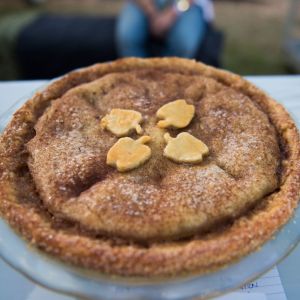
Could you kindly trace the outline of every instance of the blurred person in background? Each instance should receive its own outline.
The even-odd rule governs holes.
[[[190,58],[194,58],[204,38],[207,24],[213,20],[214,16],[214,10],[211,0],[130,0],[124,7],[119,17],[116,34],[118,51],[121,57],[133,56],[140,57],[147,57],[151,56],[149,49],[150,42],[154,39],[162,44],[160,56],[176,56]]]

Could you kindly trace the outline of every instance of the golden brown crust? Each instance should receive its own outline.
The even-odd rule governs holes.
[[[0,191],[0,212],[8,222],[33,244],[65,261],[106,273],[133,276],[177,275],[188,272],[205,272],[225,265],[255,250],[272,236],[291,216],[298,203],[300,184],[300,157],[299,136],[295,125],[283,107],[275,102],[247,81],[236,75],[209,67],[199,63],[178,58],[150,59],[145,60],[132,58],[105,64],[100,64],[71,73],[50,85],[45,91],[36,95],[17,112],[3,134],[0,143],[1,170]],[[42,205],[34,187],[27,184],[31,180],[24,157],[26,153],[24,146],[34,135],[33,127],[53,100],[63,96],[68,97],[67,91],[76,86],[93,81],[109,73],[118,73],[146,69],[161,70],[189,75],[201,75],[208,78],[207,89],[215,89],[215,85],[210,84],[209,77],[251,99],[269,118],[276,130],[281,149],[281,181],[279,189],[263,199],[256,207],[219,231],[196,236],[180,241],[151,243],[146,246],[140,243],[130,243],[114,238],[98,238],[69,223],[60,224],[58,219],[54,221]],[[26,193],[27,198],[22,197],[25,191],[21,192],[17,186],[27,187]],[[206,111],[203,106],[200,111]],[[77,89],[83,89],[80,85]]]

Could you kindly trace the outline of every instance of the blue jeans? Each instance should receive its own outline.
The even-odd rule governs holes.
[[[205,34],[206,24],[203,18],[203,13],[201,8],[196,5],[192,5],[189,10],[181,14],[168,32],[164,38],[164,41],[161,56],[177,56],[179,57],[194,58]],[[151,56],[147,48],[147,44],[150,37],[149,25],[148,18],[140,7],[133,3],[128,3],[124,8],[121,13],[118,20],[116,36],[119,55],[123,57],[133,56],[140,57],[147,57]]]

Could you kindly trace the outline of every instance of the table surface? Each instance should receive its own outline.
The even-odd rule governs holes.
[[[292,76],[250,76],[246,78],[263,89],[271,96],[279,102],[283,104],[292,115],[299,125],[300,123],[300,75]],[[68,297],[58,296],[37,286],[9,267],[5,263],[0,260],[0,300],[4,300],[8,299],[13,300],[54,300],[56,299],[63,300],[72,299]],[[298,245],[294,251],[277,266],[282,282],[288,300],[296,300],[300,299],[300,245]],[[24,98],[24,102],[30,96],[33,91],[42,87],[48,82],[40,79],[39,81],[22,81],[0,82],[0,116],[20,98]]]

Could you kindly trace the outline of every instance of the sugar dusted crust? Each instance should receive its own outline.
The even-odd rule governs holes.
[[[175,58],[153,59],[138,59],[130,58],[110,63],[97,65],[67,74],[33,97],[16,113],[1,137],[0,148],[1,163],[0,196],[0,212],[5,219],[32,244],[66,262],[111,274],[131,276],[172,276],[192,272],[203,273],[222,267],[257,249],[273,235],[292,215],[298,203],[300,186],[300,147],[297,128],[284,108],[247,81],[236,75],[189,60]],[[147,117],[143,124],[146,134],[156,136],[157,143],[152,145],[154,154],[152,160],[129,175],[121,175],[103,164],[106,151],[116,139],[109,133],[96,130],[99,119],[116,103],[135,109]],[[157,171],[155,165],[162,165],[161,133],[152,129],[156,119],[151,120],[158,107],[167,102],[183,97],[196,106],[197,119],[186,129],[205,140],[212,153],[203,164],[193,167],[167,162],[165,175]],[[98,195],[119,193],[115,201],[124,201],[120,210],[110,209],[111,200],[104,206],[99,204]],[[156,76],[162,76],[168,84],[168,90],[162,90],[162,99],[155,91]],[[127,203],[145,194],[142,210]],[[124,104],[114,85],[120,86],[129,101]],[[140,78],[148,80],[148,95],[139,90],[143,87]],[[135,79],[131,90],[124,78]],[[129,200],[119,191],[122,187],[129,196]],[[96,101],[100,86],[102,101]],[[75,152],[74,144],[85,151]],[[133,90],[141,100],[136,102]],[[103,216],[111,222],[102,221],[99,216]],[[177,205],[170,207],[176,196]],[[180,92],[176,94],[176,78]],[[58,160],[52,169],[55,154]],[[151,174],[145,180],[141,181],[145,174]],[[158,187],[163,189],[163,200]],[[101,166],[95,174],[95,165]],[[63,123],[58,121],[60,113]],[[155,205],[149,206],[150,199]],[[106,180],[105,187],[100,185]],[[181,189],[176,188],[182,182]],[[99,210],[93,213],[93,207]]]

